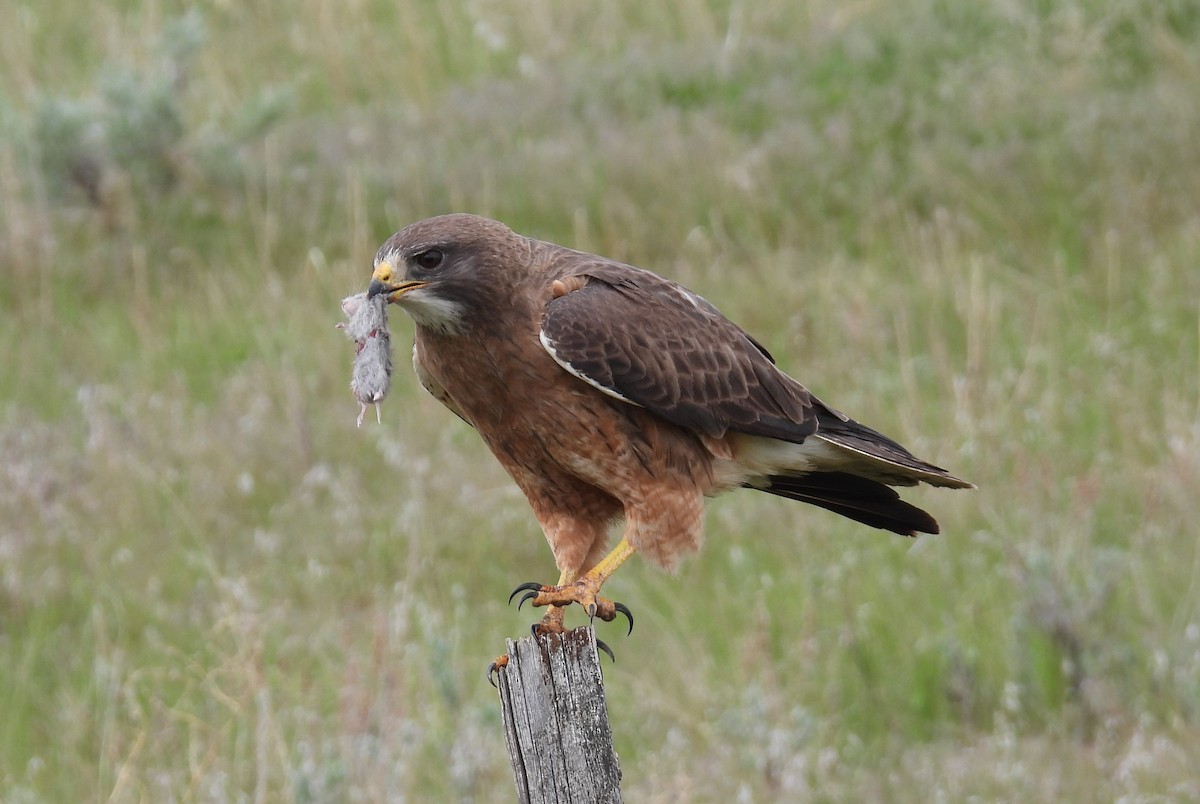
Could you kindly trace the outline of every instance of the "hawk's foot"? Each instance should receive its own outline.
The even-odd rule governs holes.
[[[503,668],[507,666],[509,662],[509,658],[508,654],[503,654],[490,664],[487,673],[487,678],[489,682],[494,688],[498,688],[497,680],[499,672]]]
[[[540,622],[531,626],[531,633],[534,638],[542,635],[552,633],[561,635],[567,632],[563,622],[564,618],[564,610],[561,606],[548,606],[547,613]],[[615,655],[610,647],[604,642],[596,638],[597,649],[609,656],[615,664]]]
[[[510,660],[508,654],[502,654],[489,665],[487,672],[487,679],[494,688],[498,688],[499,671],[508,666]],[[556,629],[552,623],[548,628],[544,621],[532,626],[532,634],[535,638],[546,633],[564,633],[565,629],[561,627],[560,621]],[[596,639],[596,646],[598,650],[608,655],[611,661],[615,663],[615,655],[611,648],[603,641]],[[561,620],[561,613],[557,619]]]
[[[541,621],[531,626],[531,632],[534,637],[546,634],[564,634],[567,630],[564,623],[565,611],[562,607],[552,605],[546,607],[546,612]],[[512,599],[510,595],[510,604]]]
[[[532,582],[521,584],[510,594],[509,603],[520,592],[525,591],[518,604],[519,610],[527,601],[536,607],[551,606],[541,624],[535,627],[535,631],[540,628],[562,632],[561,608],[574,603],[580,605],[591,619],[598,618],[607,622],[613,621],[619,612],[628,619],[628,632],[632,633],[633,621],[632,613],[625,605],[598,595],[599,582],[585,575],[573,582],[559,586],[547,586]]]

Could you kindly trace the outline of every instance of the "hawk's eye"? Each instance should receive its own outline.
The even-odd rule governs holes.
[[[421,268],[427,270],[431,270],[438,267],[442,263],[444,256],[440,250],[436,249],[429,249],[414,255],[413,259],[414,263]]]

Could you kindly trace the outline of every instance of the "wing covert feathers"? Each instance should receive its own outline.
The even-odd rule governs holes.
[[[717,438],[731,430],[799,443],[818,429],[812,397],[804,387],[777,369],[764,349],[705,300],[669,280],[615,263],[597,262],[579,271],[590,279],[585,285],[550,299],[543,319],[541,341],[554,358],[571,373],[616,397],[641,406],[675,424]]]

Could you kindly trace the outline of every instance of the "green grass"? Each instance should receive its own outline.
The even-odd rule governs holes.
[[[399,372],[380,427],[354,428],[347,343],[333,328],[342,294],[364,287],[375,247],[407,221],[455,209],[492,215],[523,231],[675,276],[722,306],[820,396],[978,484],[978,492],[912,491],[942,522],[944,535],[912,544],[767,495],[734,494],[709,504],[707,549],[669,578],[634,560],[612,583],[639,618],[631,638],[603,633],[620,659],[605,674],[628,800],[1191,800],[1200,795],[1200,562],[1195,511],[1200,472],[1200,227],[1196,212],[1200,14],[1192,2],[844,3],[292,3],[216,4],[188,16],[182,3],[113,2],[80,16],[63,0],[16,1],[0,12],[0,801],[169,801],[506,800],[512,790],[495,697],[482,671],[531,618],[503,604],[516,582],[554,575],[549,553],[523,499],[467,428],[420,391],[406,370],[403,319],[397,319]]]

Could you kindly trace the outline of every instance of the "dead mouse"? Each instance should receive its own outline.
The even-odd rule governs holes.
[[[364,292],[344,298],[341,302],[342,311],[348,316],[347,322],[337,324],[355,344],[355,358],[350,388],[361,405],[357,423],[360,428],[368,406],[373,404],[376,408],[377,421],[381,421],[380,403],[389,392],[392,368],[390,334],[387,328],[386,300],[381,296],[368,300]]]

